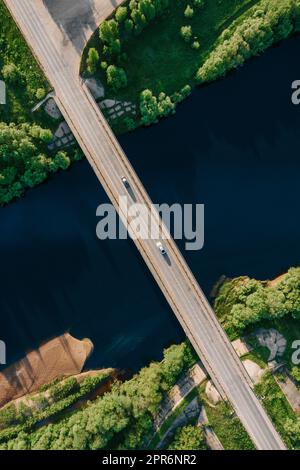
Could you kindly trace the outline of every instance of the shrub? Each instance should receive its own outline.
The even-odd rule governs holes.
[[[4,427],[9,426],[16,423],[17,421],[17,411],[15,406],[12,402],[12,404],[7,405],[0,410],[0,427]]]
[[[116,65],[109,65],[107,68],[106,72],[107,76],[107,84],[113,88],[115,90],[126,87],[127,83],[127,78],[125,70],[123,68],[115,66]]]
[[[19,81],[20,81],[20,74],[18,69],[16,65],[12,63],[10,63],[5,65],[4,65],[2,69],[2,73],[4,80],[10,83],[15,84]]]
[[[214,304],[215,310],[225,327],[240,333],[249,325],[265,319],[270,320],[280,318],[289,314],[294,318],[300,318],[300,268],[291,268],[281,281],[274,286],[267,286],[262,282],[244,277],[226,281],[221,287]]]
[[[296,366],[294,366],[291,371],[291,374],[293,378],[297,383],[299,386],[300,384],[300,368]]]
[[[58,401],[63,399],[70,395],[79,389],[78,381],[74,378],[72,377],[67,379],[52,386],[49,390],[50,397],[55,401]]]
[[[127,7],[121,6],[117,8],[115,15],[118,22],[118,23],[122,23],[126,20],[128,12]]]
[[[96,72],[97,66],[99,62],[99,56],[98,51],[94,48],[90,48],[88,52],[87,62],[87,66],[89,73],[93,74]]]
[[[46,94],[46,92],[44,88],[38,88],[36,92],[36,98],[39,100],[45,99],[44,98]]]
[[[194,12],[193,8],[189,5],[188,4],[184,12],[184,16],[187,18],[192,18],[194,16]]]
[[[200,45],[199,41],[194,41],[191,46],[193,49],[198,50],[200,49]]]
[[[203,430],[199,427],[189,425],[176,429],[174,440],[170,443],[169,450],[206,450],[207,448],[205,441]]]
[[[192,27],[190,25],[186,25],[181,27],[180,32],[181,37],[183,38],[185,42],[189,42],[191,40],[192,36]]]
[[[208,58],[201,68],[197,72],[196,77],[199,83],[211,81],[223,76],[229,71],[242,65],[246,60],[252,56],[260,53],[274,43],[286,38],[293,30],[298,30],[300,14],[300,9],[298,0],[283,0],[279,2],[276,0],[262,0],[259,5],[253,8],[251,16],[247,18],[236,27],[224,31],[220,38],[218,46],[213,50]]]

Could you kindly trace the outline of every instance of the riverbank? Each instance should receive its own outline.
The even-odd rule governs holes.
[[[289,36],[300,29],[300,10],[295,0],[283,0],[279,5],[277,0],[227,0],[220,2],[210,2],[203,0],[182,1],[175,1],[171,6],[167,0],[159,9],[154,1],[150,2],[145,12],[142,2],[125,2],[123,6],[117,9],[112,18],[100,25],[100,35],[98,29],[88,44],[83,56],[81,71],[84,76],[92,76],[106,85],[106,98],[117,101],[119,105],[124,102],[133,104],[138,110],[134,115],[131,111],[118,113],[118,117],[111,118],[111,114],[107,114],[110,124],[118,134],[142,125],[154,124],[160,118],[174,112],[177,104],[186,98],[195,85],[214,81],[234,69],[241,66],[247,60]]]
[[[22,359],[0,372],[0,407],[13,400],[26,394],[32,393],[36,391],[44,385],[61,376],[73,376],[81,372],[85,363],[93,350],[93,343],[88,339],[79,340],[67,333],[50,340],[44,343],[37,349],[30,352]]]
[[[278,277],[272,281],[259,281],[245,276],[232,279],[225,278],[218,287],[214,304],[215,311],[221,323],[231,337],[242,334],[258,325],[260,326],[265,323],[279,322],[283,324],[291,320],[297,322],[300,317],[300,267],[289,268],[287,273]]]
[[[11,428],[0,432],[0,449],[79,450],[93,450],[106,448],[123,449],[132,449],[141,448],[142,443],[152,430],[154,416],[165,395],[172,387],[181,375],[195,363],[195,354],[188,342],[180,345],[174,345],[164,351],[164,356],[162,362],[151,362],[148,366],[143,368],[129,380],[122,383],[116,382],[112,390],[92,402],[88,401],[85,406],[58,417],[54,423],[36,428],[29,419],[25,416],[20,426]],[[66,395],[72,394],[72,388],[78,383],[68,379],[61,383],[51,385],[49,389],[51,397],[60,400],[64,400]],[[7,420],[11,415],[6,414],[3,418]]]

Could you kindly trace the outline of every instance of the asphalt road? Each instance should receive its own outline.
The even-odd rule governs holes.
[[[252,382],[220,325],[210,305],[184,260],[173,240],[161,240],[168,252],[169,262],[161,255],[154,240],[140,240],[136,239],[135,243],[161,289],[219,391],[223,396],[228,398],[258,449],[285,449],[284,444],[273,426],[264,409],[252,390]],[[151,201],[113,134],[86,87],[70,68],[58,51],[56,44],[37,14],[31,0],[4,0],[7,5],[48,78],[55,90],[58,104],[77,140],[113,204],[118,210],[118,199],[120,195],[124,196],[128,195],[121,181],[122,175],[127,177],[136,201],[150,206]],[[125,215],[121,212],[120,217],[124,220]]]

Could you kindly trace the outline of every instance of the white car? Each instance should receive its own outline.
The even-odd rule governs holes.
[[[130,188],[130,185],[127,179],[125,179],[127,178],[123,176],[121,179],[122,182],[124,186],[127,190]]]
[[[157,242],[156,245],[160,251],[160,252],[164,257],[167,253],[167,252],[162,243],[161,242]]]

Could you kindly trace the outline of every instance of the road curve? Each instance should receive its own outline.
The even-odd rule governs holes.
[[[166,262],[157,248],[155,240],[142,240],[136,239],[135,243],[162,291],[222,396],[227,397],[247,430],[257,449],[272,450],[282,450],[286,448],[253,390],[253,384],[216,317],[210,305],[173,240],[162,240],[167,249],[170,263]],[[47,28],[36,13],[32,0],[4,0],[6,4],[56,93],[57,102],[64,116],[82,149],[113,204],[119,210],[118,204],[119,196],[128,196],[120,179],[124,174],[128,180],[135,195],[135,202],[145,204],[150,207],[151,201],[108,125],[86,87],[71,69],[60,53],[51,35],[47,32]],[[119,214],[124,223],[126,215],[121,210]]]

